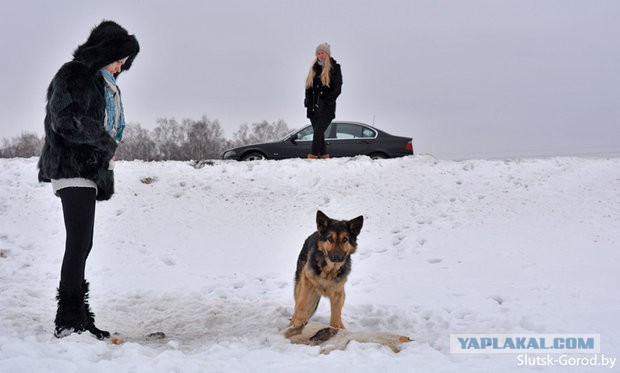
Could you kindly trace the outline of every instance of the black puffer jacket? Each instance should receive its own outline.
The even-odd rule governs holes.
[[[307,109],[307,117],[310,118],[316,116],[335,118],[336,104],[336,98],[341,94],[342,78],[341,67],[334,59],[330,57],[331,62],[330,81],[330,86],[325,86],[321,81],[320,76],[323,68],[317,61],[313,66],[315,74],[312,87],[306,88],[304,105]]]
[[[42,154],[38,163],[39,171],[39,181],[48,182],[52,179],[72,178],[79,177],[93,180],[98,186],[97,200],[108,200],[114,192],[113,171],[107,169],[118,145],[105,128],[104,123],[106,104],[104,93],[104,82],[100,69],[115,61],[129,57],[122,67],[122,71],[128,70],[139,51],[139,45],[136,38],[119,25],[111,21],[105,21],[93,29],[87,41],[75,50],[73,60],[63,65],[53,78],[48,88],[47,95],[46,115],[44,120],[45,138]]]

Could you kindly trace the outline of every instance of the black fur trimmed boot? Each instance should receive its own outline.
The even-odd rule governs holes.
[[[88,302],[89,294],[89,284],[85,279],[82,284],[82,293],[84,308],[85,326],[85,330],[87,330],[94,335],[97,339],[102,340],[110,337],[110,332],[98,329],[94,324],[95,320],[94,319],[95,316],[93,312],[91,312],[90,307]]]
[[[55,324],[54,336],[58,338],[63,338],[75,332],[80,333],[85,330],[86,320],[84,309],[83,297],[80,291],[70,291],[64,287],[61,283],[58,289],[57,297],[56,298],[58,303]]]

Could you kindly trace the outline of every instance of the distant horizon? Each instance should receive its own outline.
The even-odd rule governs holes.
[[[544,159],[557,157],[561,158],[566,157],[591,158],[613,158],[620,157],[620,150],[612,148],[582,148],[571,152],[569,151],[548,150],[542,149],[530,151],[509,151],[509,150],[493,152],[446,153],[441,155],[429,153],[421,153],[416,151],[414,142],[414,156],[431,156],[435,158],[443,160],[462,161],[485,160],[522,159]],[[23,135],[33,134],[42,139],[44,134],[33,131],[27,131],[19,135],[11,138],[0,138],[0,150],[7,140],[10,143],[19,139]],[[233,136],[229,136],[225,134],[224,137],[228,140],[233,140]],[[289,127],[291,131],[296,130]],[[130,122],[128,125],[134,124]],[[160,160],[164,162],[168,160]],[[236,131],[231,134],[236,134]],[[151,131],[154,129],[147,129]]]

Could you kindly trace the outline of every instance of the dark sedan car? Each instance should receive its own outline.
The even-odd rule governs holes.
[[[344,122],[336,121],[331,123],[325,132],[327,150],[331,157],[347,157],[359,155],[367,155],[373,158],[389,158],[405,156],[413,154],[412,138],[394,136],[366,124],[355,122]],[[228,150],[223,154],[223,159],[240,160],[282,159],[289,158],[305,158],[310,152],[313,135],[312,126],[308,125],[302,129],[293,132],[279,141],[242,146]]]

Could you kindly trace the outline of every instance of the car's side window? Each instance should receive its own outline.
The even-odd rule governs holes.
[[[336,138],[341,139],[353,139],[357,137],[356,134],[359,133],[361,134],[361,129],[357,126],[351,125],[353,124],[343,123],[339,123],[338,126],[337,131]]]
[[[312,125],[308,127],[303,129],[297,133],[296,138],[299,141],[312,141],[313,139],[313,130]],[[332,130],[334,124],[330,124],[326,130],[325,133],[325,138],[330,138],[330,134]]]
[[[373,130],[356,124],[348,123],[339,123],[337,129],[336,138],[341,139],[371,138],[374,138],[376,134]]]
[[[376,132],[368,128],[363,128],[362,133],[362,137],[365,138],[372,138],[376,137]]]

